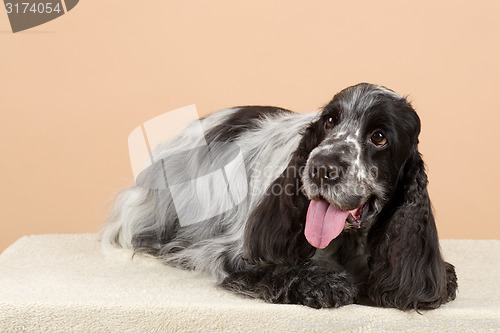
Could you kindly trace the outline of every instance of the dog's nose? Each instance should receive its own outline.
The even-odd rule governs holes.
[[[326,158],[317,156],[312,162],[310,169],[310,176],[312,180],[318,184],[326,184],[326,183],[330,184],[336,182],[340,177],[341,169]]]

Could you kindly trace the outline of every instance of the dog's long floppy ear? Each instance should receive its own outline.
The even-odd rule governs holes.
[[[304,131],[303,136],[286,169],[270,186],[258,205],[252,212],[246,225],[244,241],[244,257],[247,262],[260,266],[273,265],[292,265],[307,259],[314,253],[314,249],[307,241],[304,234],[305,222],[309,201],[302,192],[301,174],[303,170],[310,152],[320,143],[324,136],[321,126],[316,123],[311,123]]]
[[[393,202],[389,204],[379,216],[368,236],[368,243],[371,252],[369,262],[370,270],[368,292],[369,297],[380,306],[393,307],[404,309],[430,309],[435,308],[455,297],[456,279],[453,266],[444,262],[441,255],[436,227],[427,188],[428,181],[423,161],[415,145],[409,159],[403,168]],[[453,290],[447,291],[447,282],[451,277]]]

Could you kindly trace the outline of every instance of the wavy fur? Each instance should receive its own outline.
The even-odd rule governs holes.
[[[193,148],[200,144],[189,127],[177,138],[160,146],[154,153],[157,162],[141,174],[136,185],[122,191],[119,195],[102,237],[103,246],[112,245],[154,255],[169,265],[205,272],[215,277],[218,284],[231,291],[270,302],[300,304],[316,308],[335,307],[358,302],[366,296],[376,305],[404,309],[431,309],[455,298],[457,285],[454,267],[442,259],[437,233],[427,188],[427,176],[417,147],[421,121],[407,100],[387,88],[369,84],[360,84],[344,89],[318,113],[298,114],[280,108],[256,106],[239,107],[218,112],[201,121],[209,148]],[[339,209],[346,210],[362,207],[357,228],[348,227],[324,249],[317,249],[308,242],[304,234],[308,207],[311,200],[323,200]],[[194,194],[184,187],[171,187],[187,179],[204,178]],[[231,202],[223,195],[228,191],[248,191],[244,199]],[[225,169],[224,178],[212,175],[214,166],[232,165]],[[179,207],[185,207],[193,223],[186,224]],[[237,173],[244,168],[246,177],[242,179]],[[220,208],[232,203],[234,207],[226,210]],[[195,219],[200,216],[208,216],[201,221]]]

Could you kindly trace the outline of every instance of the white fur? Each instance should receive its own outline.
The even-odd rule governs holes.
[[[260,120],[257,129],[245,132],[233,142],[240,150],[236,158],[228,152],[224,145],[216,142],[209,146],[210,154],[200,155],[200,151],[192,148],[203,145],[203,138],[193,136],[189,126],[174,140],[161,145],[152,153],[156,161],[164,161],[169,186],[174,183],[176,187],[168,192],[171,197],[155,190],[162,189],[163,176],[161,168],[153,169],[149,181],[156,186],[152,191],[136,185],[124,190],[119,194],[107,226],[102,233],[102,247],[117,246],[131,248],[134,235],[150,232],[163,232],[175,218],[175,213],[179,208],[188,214],[184,217],[199,220],[200,215],[210,218],[191,224],[182,224],[174,240],[163,245],[159,248],[162,259],[169,263],[211,273],[221,281],[225,276],[223,255],[229,255],[234,262],[241,260],[244,231],[249,212],[255,207],[273,180],[283,172],[302,138],[301,132],[318,114],[298,114],[277,112]],[[182,186],[182,180],[186,172],[196,174],[202,165],[212,163],[210,156],[215,157],[218,163],[226,166],[219,176],[206,176],[197,184],[193,185],[196,191],[192,191],[186,186]],[[206,133],[239,109],[229,109],[209,116],[201,121]],[[180,163],[171,157],[186,151],[189,153],[188,159]],[[210,238],[210,234],[220,227],[225,230],[224,237]],[[236,209],[226,210],[220,207],[237,205]],[[246,177],[241,177],[241,170],[247,170]],[[195,207],[194,211],[189,211],[189,207]]]

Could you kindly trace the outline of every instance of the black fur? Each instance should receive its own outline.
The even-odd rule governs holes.
[[[301,304],[315,308],[334,307],[366,301],[379,306],[403,309],[434,309],[456,297],[457,279],[453,265],[443,261],[427,186],[428,180],[418,146],[420,119],[409,102],[389,89],[369,84],[360,84],[345,89],[336,95],[311,122],[312,116],[299,116],[290,111],[272,107],[250,106],[228,111],[228,116],[217,118],[219,122],[206,122],[205,138],[208,143],[225,142],[245,145],[245,171],[254,178],[261,162],[278,161],[280,177],[267,179],[268,190],[247,198],[231,210],[199,223],[181,226],[170,190],[148,186],[163,179],[164,165],[157,163],[138,177],[138,186],[125,191],[105,235],[109,242],[132,247],[137,251],[150,253],[175,266],[206,271],[215,276],[222,287],[240,294],[276,303]],[[352,225],[353,216],[348,216],[345,229],[327,245],[305,237],[306,219],[311,199],[335,211],[356,211],[360,214]],[[190,149],[174,178],[183,180],[182,167],[199,168],[198,162],[208,164],[204,159],[208,149]],[[203,192],[212,197],[227,185],[213,178]],[[179,152],[167,145],[162,156],[175,158]],[[279,159],[273,154],[276,149],[283,149]],[[213,164],[199,175],[212,171]],[[186,194],[182,199],[189,203],[190,197]],[[275,193],[274,188],[287,189]],[[172,147],[183,143],[174,141]],[[342,229],[343,217],[338,225]]]
[[[231,142],[238,138],[241,133],[253,130],[258,128],[258,120],[262,120],[265,116],[269,117],[281,113],[291,113],[291,111],[286,109],[269,106],[242,106],[238,107],[238,111],[233,114],[224,122],[217,125],[209,130],[206,131],[205,136],[205,140],[209,143],[216,141]]]
[[[325,260],[310,259],[316,250],[304,238],[304,224],[309,200],[303,192],[297,191],[297,196],[276,196],[269,192],[266,197],[252,213],[247,223],[245,238],[245,259],[256,268],[233,273],[222,284],[225,288],[277,303],[294,303],[317,307],[337,307],[355,302],[359,293],[366,294],[376,305],[404,309],[433,309],[455,298],[457,281],[453,266],[442,259],[440,252],[437,233],[427,189],[427,179],[423,162],[417,149],[420,120],[409,103],[405,99],[396,100],[391,96],[382,96],[369,109],[341,110],[342,92],[327,105],[320,120],[310,125],[303,134],[303,138],[288,167],[273,184],[303,186],[295,170],[303,169],[312,150],[325,140],[324,119],[331,116],[339,123],[346,112],[358,112],[359,123],[367,133],[375,129],[382,129],[392,143],[390,147],[382,151],[366,150],[366,159],[378,167],[380,173],[378,181],[388,195],[388,199],[377,198],[383,203],[383,210],[372,215],[372,221],[365,221],[362,230],[349,230],[333,241],[335,249]]]
[[[271,269],[267,268],[236,271],[230,278],[225,279],[221,285],[226,288],[237,292],[243,295],[255,298],[260,298],[272,303],[293,304],[300,304],[315,308],[330,307],[338,307],[356,302],[357,288],[351,276],[346,271],[337,271],[322,267],[309,260],[290,266],[276,266]]]
[[[391,203],[387,205],[377,219],[368,236],[368,242],[371,255],[369,263],[370,272],[368,280],[369,288],[368,293],[370,298],[380,306],[402,308],[433,309],[450,300],[455,299],[457,284],[453,266],[444,262],[440,254],[438,237],[431,206],[427,191],[427,177],[424,170],[424,165],[419,153],[413,148],[410,159],[406,162],[401,181]]]
[[[251,214],[247,222],[244,242],[246,259],[249,263],[263,266],[268,265],[279,265],[284,264],[293,265],[308,258],[314,253],[314,249],[307,241],[303,233],[309,199],[300,191],[301,186],[300,175],[311,151],[320,143],[324,136],[318,123],[312,123],[306,130],[300,143],[289,164],[281,176],[274,181],[267,192],[266,197]],[[271,190],[275,185],[284,188],[293,188],[290,192],[298,194],[293,196],[285,195],[273,195]]]

